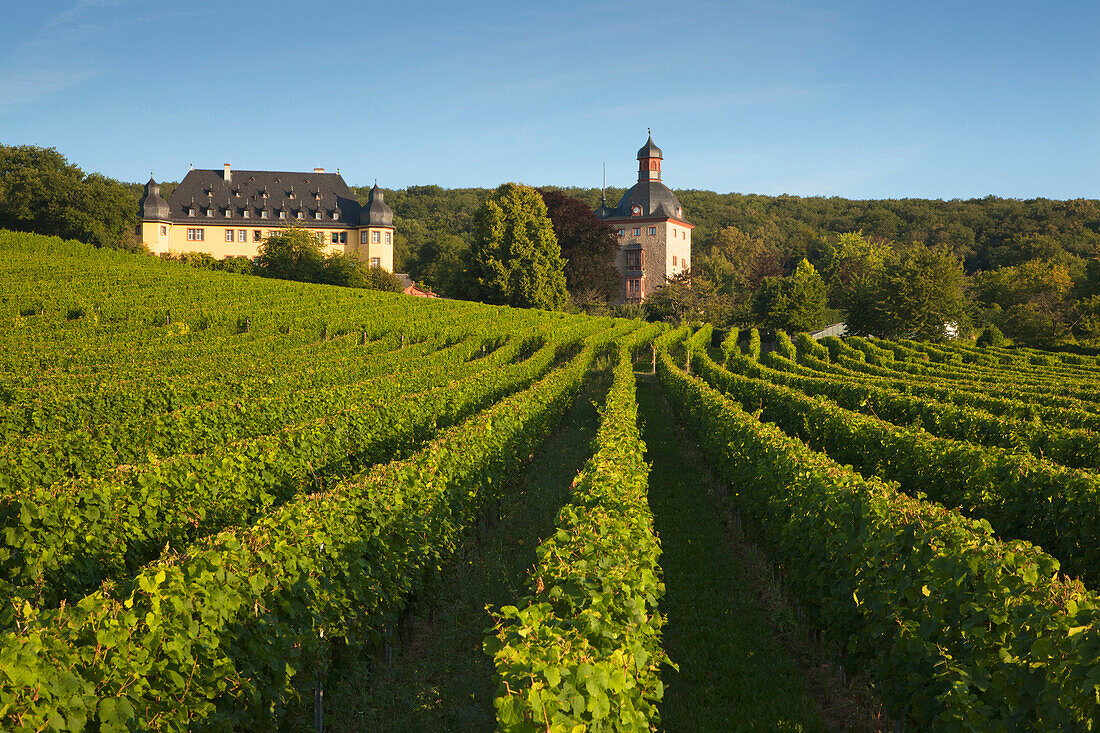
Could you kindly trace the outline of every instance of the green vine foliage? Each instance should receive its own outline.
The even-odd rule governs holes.
[[[873,382],[897,392],[918,396],[946,403],[977,408],[995,415],[1003,415],[1017,420],[1032,421],[1037,420],[1051,426],[1060,426],[1075,429],[1100,430],[1100,414],[1090,411],[1091,405],[1082,401],[1047,393],[1041,396],[1043,403],[1038,402],[1033,394],[1023,393],[1002,380],[980,383],[920,376],[892,369],[893,359],[885,360],[873,351],[853,350],[861,356],[853,357],[846,351],[839,351],[831,363],[801,353],[797,356],[799,373],[815,376],[826,375]]]
[[[795,359],[795,346],[788,334],[782,330],[777,330],[775,334],[776,348],[776,353],[785,358],[791,359]],[[728,358],[725,363],[728,363]]]
[[[1028,452],[1068,467],[1100,469],[1100,436],[1091,431],[1043,424],[1034,420],[1023,420],[1004,415],[997,415],[965,405],[957,405],[911,395],[859,379],[798,373],[795,363],[768,354],[759,365],[742,360],[731,366],[743,374],[786,385],[807,394],[826,397],[844,408],[873,415],[898,425],[918,425],[933,434],[958,440]]]
[[[657,605],[665,592],[658,565],[660,550],[647,500],[647,467],[637,424],[634,377],[630,357],[631,346],[621,340],[617,349],[613,381],[603,409],[595,453],[575,480],[571,503],[559,512],[556,532],[539,546],[526,597],[495,612],[496,624],[484,643],[485,652],[493,656],[499,686],[495,704],[500,731],[650,731],[660,724],[658,705],[664,693],[659,671],[668,661],[660,645],[661,616]]]
[[[1065,468],[1028,454],[936,437],[918,427],[899,428],[878,418],[843,409],[830,400],[808,396],[789,387],[727,371],[703,355],[695,355],[694,368],[705,380],[747,408],[760,411],[761,419],[775,424],[839,461],[855,466],[861,473],[898,481],[907,489],[993,523],[1003,535],[1029,540],[1051,551],[1070,572],[1091,581],[1100,578],[1100,550],[1093,538],[1100,536],[1100,478],[1094,473]]]
[[[720,346],[723,358],[723,363],[726,363],[734,353],[740,353],[738,345],[738,341],[740,334],[740,329],[735,326],[729,326]]]
[[[551,430],[575,396],[597,352],[638,325],[629,323],[590,337],[578,355],[531,386],[445,432],[408,459],[381,465],[322,492],[303,494],[264,515],[247,530],[228,530],[194,544],[183,554],[148,565],[121,594],[104,589],[56,609],[37,609],[25,603],[15,629],[0,636],[0,707],[8,730],[190,730],[196,727],[227,728],[270,721],[292,678],[322,654],[326,638],[345,637],[352,643],[374,642],[400,615],[406,599],[445,558],[510,473]]]
[[[957,731],[1086,729],[1100,721],[1100,635],[1092,626],[1099,608],[1096,597],[1059,575],[1059,562],[1028,542],[997,540],[989,524],[899,492],[895,486],[874,478],[866,479],[748,413],[701,380],[683,373],[666,353],[657,360],[660,381],[714,465],[729,482],[733,503],[782,567],[794,593],[854,669],[867,669],[892,716],[910,720],[919,729]]]
[[[755,360],[759,360],[761,353],[761,337],[758,329],[754,328],[749,331],[748,352],[749,357]]]

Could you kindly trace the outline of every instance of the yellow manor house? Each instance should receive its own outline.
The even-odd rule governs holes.
[[[142,242],[155,254],[193,252],[206,252],[220,258],[235,256],[255,257],[263,240],[274,231],[292,222],[313,231],[326,252],[343,252],[356,255],[371,265],[393,272],[393,211],[384,203],[382,190],[375,184],[364,207],[359,204],[339,173],[326,173],[322,167],[311,172],[233,171],[228,163],[222,171],[191,169],[167,201],[160,194],[160,187],[151,176],[140,203],[138,234]]]

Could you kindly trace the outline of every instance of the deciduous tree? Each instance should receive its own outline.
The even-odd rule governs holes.
[[[315,282],[321,273],[324,262],[322,247],[314,235],[302,226],[292,223],[286,227],[272,233],[259,245],[256,265],[258,273],[270,277],[308,282]]]
[[[753,310],[760,323],[772,330],[778,329],[790,332],[811,331],[825,324],[827,313],[827,286],[812,264],[803,259],[791,275],[785,278],[769,277],[763,281],[753,303]]]
[[[500,186],[477,212],[474,221],[474,240],[467,270],[472,288],[477,298],[488,303],[559,310],[567,301],[566,283],[563,273],[565,264],[543,199],[535,189],[520,184],[508,183]]]
[[[621,295],[622,279],[614,264],[619,247],[613,228],[596,217],[591,208],[583,202],[555,190],[540,191],[566,264],[564,271],[567,289],[574,299],[598,297],[606,303]]]

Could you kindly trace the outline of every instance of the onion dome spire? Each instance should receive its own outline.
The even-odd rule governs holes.
[[[654,144],[652,140],[651,130],[647,142],[643,147],[639,149],[637,157],[639,161],[639,181],[653,180],[658,181],[661,179],[661,164],[663,157],[661,149]]]
[[[376,183],[370,192],[367,205],[361,209],[360,218],[360,225],[393,227],[393,211],[385,204],[383,191]]]
[[[139,201],[139,214],[142,220],[163,221],[168,221],[170,212],[169,205],[160,195],[160,187],[151,175],[150,179],[145,185],[143,198]]]

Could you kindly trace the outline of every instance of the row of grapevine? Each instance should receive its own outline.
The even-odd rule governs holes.
[[[839,461],[848,463],[864,474],[899,481],[905,490],[923,493],[938,502],[992,522],[1003,536],[1029,540],[1046,548],[1062,561],[1067,570],[1090,579],[1100,578],[1100,549],[1092,539],[1100,530],[1100,476],[1091,472],[1064,468],[1026,454],[933,436],[919,428],[900,428],[879,419],[843,409],[828,399],[811,397],[789,387],[735,373],[718,366],[701,351],[694,352],[693,367],[706,381],[748,409],[761,410],[761,419],[773,423]]]
[[[934,435],[1013,450],[1023,450],[1069,467],[1100,469],[1100,435],[1086,430],[1047,425],[991,413],[964,405],[956,405],[900,392],[864,380],[846,379],[839,375],[809,375],[798,373],[793,362],[776,354],[764,356],[760,364],[741,358],[733,369],[749,376],[787,385],[804,393],[826,397],[844,408],[872,415],[899,425],[918,425]]]
[[[496,625],[485,643],[485,651],[493,656],[499,688],[495,704],[499,730],[600,731],[649,731],[659,723],[657,704],[664,693],[659,671],[666,660],[660,644],[662,618],[657,608],[664,591],[658,564],[660,550],[647,500],[647,467],[638,428],[634,377],[630,356],[632,344],[619,340],[611,387],[602,412],[595,453],[573,483],[572,502],[559,512],[556,532],[539,546],[528,586],[528,595],[496,612]],[[652,338],[652,330],[638,337]]]
[[[188,730],[198,724],[251,725],[273,714],[290,681],[332,636],[370,641],[392,622],[426,571],[436,567],[508,474],[560,418],[598,352],[625,332],[619,328],[586,338],[582,351],[532,386],[449,429],[408,459],[378,466],[359,477],[347,479],[323,491],[300,493],[263,514],[249,530],[228,530],[168,554],[116,588],[106,587],[71,604],[48,610],[24,604],[13,628],[0,639],[0,700],[8,727],[16,731],[99,725],[101,730],[149,729]],[[480,390],[500,397],[492,381],[485,380]]]
[[[795,595],[855,668],[868,670],[892,715],[915,722],[919,729],[968,730],[1014,729],[1022,725],[1046,730],[1082,728],[1100,720],[1100,635],[1092,627],[1098,608],[1096,597],[1060,576],[1058,561],[1026,542],[998,540],[987,522],[968,519],[958,513],[905,494],[875,477],[864,478],[743,410],[739,404],[678,368],[666,353],[657,361],[661,382],[715,466],[729,482],[733,503],[782,567]],[[710,368],[697,354],[693,367]],[[760,409],[759,400],[748,401],[750,410]]]
[[[944,403],[976,408],[994,415],[1001,415],[1014,419],[1028,421],[1039,420],[1047,424],[1075,429],[1100,430],[1100,416],[1088,408],[1093,407],[1077,400],[1063,401],[1070,403],[1069,407],[1052,406],[1049,399],[1042,403],[984,393],[974,384],[959,385],[944,381],[916,377],[878,368],[847,355],[841,349],[851,349],[835,339],[822,339],[826,346],[834,351],[831,363],[803,353],[798,354],[798,366],[793,371],[813,376],[828,376],[877,384],[898,392],[924,397]],[[849,368],[860,364],[867,369]]]

